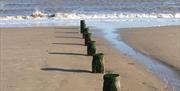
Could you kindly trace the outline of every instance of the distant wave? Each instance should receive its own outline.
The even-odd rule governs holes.
[[[102,13],[93,14],[73,13],[63,13],[47,14],[43,13],[39,11],[34,12],[32,15],[26,16],[2,16],[1,15],[0,20],[17,20],[34,19],[45,19],[49,18],[56,19],[112,19],[129,18],[175,18],[180,19],[180,13],[171,14],[165,13],[153,13],[149,14],[143,13],[112,13],[100,14]]]

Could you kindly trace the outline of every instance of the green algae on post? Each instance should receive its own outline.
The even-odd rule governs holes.
[[[93,56],[96,52],[96,41],[89,41],[87,45],[87,55],[89,56]]]
[[[85,38],[85,34],[89,33],[89,28],[84,28],[83,33],[83,38]]]
[[[86,26],[85,21],[86,20],[81,20],[80,23],[80,28],[82,34]]]
[[[92,33],[86,33],[85,36],[85,44],[87,47],[88,42],[92,41],[91,40]]]
[[[103,78],[104,80],[103,87],[103,91],[120,91],[120,85],[119,78],[119,74],[118,74],[109,73],[105,74]]]
[[[94,55],[93,54],[92,67],[92,73],[104,73],[105,72],[104,69],[105,71],[104,64],[104,54],[103,53],[99,53]]]

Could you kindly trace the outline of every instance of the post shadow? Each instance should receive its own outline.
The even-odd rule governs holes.
[[[82,37],[74,37],[70,36],[72,37],[68,36],[70,37],[64,36],[55,36],[55,38],[73,38],[82,39]]]
[[[85,44],[75,43],[53,43],[51,44],[58,45],[82,45],[83,46]]]
[[[68,26],[70,27],[56,27],[53,29],[67,29],[67,30],[71,29],[75,30],[79,28],[78,27],[74,27]]]
[[[72,69],[58,68],[41,68],[41,70],[46,71],[58,71],[67,72],[80,73],[91,73],[91,71],[78,69]]]
[[[78,53],[71,53],[59,52],[50,52],[47,54],[58,55],[75,55],[79,56],[77,55],[82,56],[88,56],[86,54]]]
[[[54,33],[66,33],[70,34],[70,33],[74,34],[78,33],[77,34],[80,32],[68,32],[62,31],[58,31]]]

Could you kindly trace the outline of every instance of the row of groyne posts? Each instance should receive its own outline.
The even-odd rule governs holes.
[[[108,73],[104,74],[104,73],[105,73],[104,60],[104,54],[102,53],[97,53],[96,48],[96,41],[93,41],[91,37],[92,37],[92,33],[89,32],[89,28],[86,27],[86,25],[85,20],[81,20],[80,23],[80,31],[83,36],[83,38],[85,41],[85,46],[87,46],[87,54],[88,56],[92,56],[93,57],[92,62],[92,73],[101,73],[105,75],[103,77],[104,80],[103,85],[103,91],[120,91],[120,85],[119,78],[119,74],[109,73]]]

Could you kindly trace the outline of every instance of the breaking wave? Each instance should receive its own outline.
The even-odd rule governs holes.
[[[61,13],[49,14],[43,13],[39,11],[34,12],[32,15],[25,16],[27,15],[15,16],[0,16],[0,20],[17,20],[34,19],[50,19],[48,18],[57,19],[112,19],[129,18],[175,18],[180,19],[180,13],[169,14],[167,13],[153,13],[149,14],[143,13],[95,13],[91,14],[81,13],[82,14],[78,13]]]

